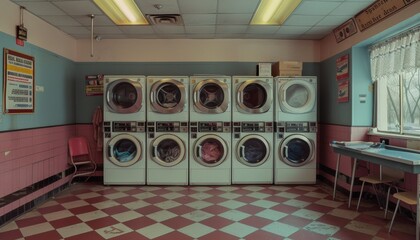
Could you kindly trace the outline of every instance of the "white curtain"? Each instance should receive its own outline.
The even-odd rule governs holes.
[[[371,46],[370,51],[371,75],[373,82],[391,75],[414,71],[414,69],[420,67],[420,25],[410,30],[383,42]]]

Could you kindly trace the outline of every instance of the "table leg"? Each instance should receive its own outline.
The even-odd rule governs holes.
[[[335,174],[334,184],[333,195],[333,200],[335,200],[336,194],[336,189],[338,177],[339,169],[341,154],[338,154],[336,165]]]
[[[420,203],[420,174],[417,174],[417,199],[416,216],[416,239],[419,240],[420,238]]]
[[[349,209],[351,205],[352,193],[354,183],[355,173],[357,164],[357,160],[355,157],[354,160],[352,170],[351,182],[350,186],[350,190],[348,203],[348,207]]]

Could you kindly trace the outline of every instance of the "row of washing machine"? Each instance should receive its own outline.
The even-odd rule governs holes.
[[[316,77],[281,78],[242,76],[148,76],[105,76],[104,109],[104,184],[195,185],[216,185],[266,183],[314,183],[316,179]]]

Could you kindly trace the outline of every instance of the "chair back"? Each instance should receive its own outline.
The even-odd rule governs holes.
[[[87,141],[86,138],[82,137],[73,137],[68,140],[69,147],[69,152],[71,157],[75,157],[85,155],[89,155],[89,146]]]

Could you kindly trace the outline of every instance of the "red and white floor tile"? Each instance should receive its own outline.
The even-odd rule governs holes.
[[[40,239],[44,240],[67,239],[124,239],[137,240],[149,239],[160,240],[186,240],[193,239],[212,240],[221,239],[225,240],[244,239],[248,240],[309,239],[359,239],[415,239],[415,223],[401,215],[397,217],[392,233],[388,235],[389,218],[385,220],[382,212],[376,204],[364,201],[359,212],[355,212],[355,204],[348,210],[345,196],[338,194],[337,200],[333,201],[330,187],[322,183],[311,186],[238,185],[228,186],[135,186],[104,186],[91,183],[85,184],[77,183],[54,198],[49,200],[34,210],[25,214],[14,221],[0,227],[0,239]]]

